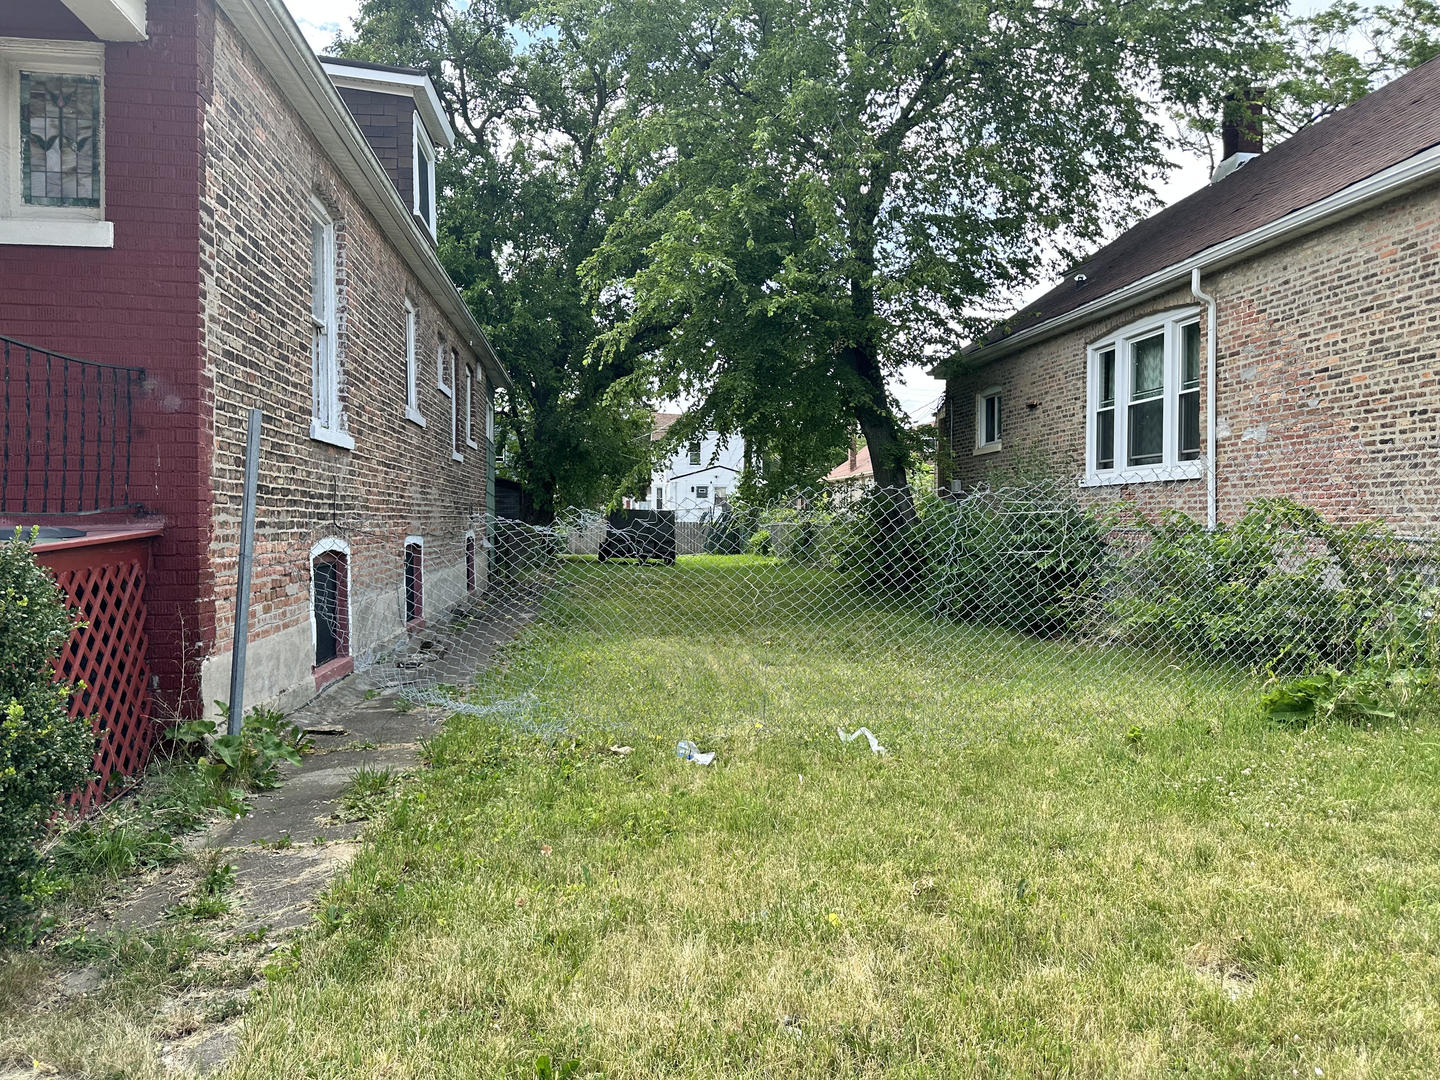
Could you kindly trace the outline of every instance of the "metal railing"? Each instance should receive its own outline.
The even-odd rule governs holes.
[[[0,514],[32,516],[80,515],[127,509],[131,506],[131,441],[134,400],[144,381],[145,370],[78,359],[0,335],[0,483]]]

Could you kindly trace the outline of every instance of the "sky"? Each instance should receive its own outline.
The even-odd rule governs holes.
[[[339,33],[349,33],[358,8],[358,0],[285,0],[310,45],[319,52],[326,51]],[[892,382],[891,388],[904,411],[917,423],[930,420],[944,388],[943,382],[932,378],[920,367],[905,369],[899,379]],[[1209,163],[1197,157],[1176,161],[1176,169],[1158,192],[1163,205],[1168,205],[1196,191],[1208,181]],[[1046,283],[1022,298],[1022,303],[1041,295],[1053,283]],[[1313,7],[1313,0],[1301,0],[1300,7]]]

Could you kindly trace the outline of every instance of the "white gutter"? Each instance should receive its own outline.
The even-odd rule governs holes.
[[[431,241],[402,199],[281,0],[219,0],[219,6],[228,16],[345,179],[377,221],[386,236],[461,333],[482,364],[492,386],[513,389],[513,382],[500,364],[477,321],[440,262]]]
[[[1093,321],[1113,310],[1136,304],[1174,287],[1196,268],[1212,271],[1301,236],[1424,184],[1440,179],[1440,145],[1433,146],[1318,201],[1292,211],[1264,225],[1224,241],[1059,316],[1023,330],[959,359],[986,364],[1074,327]]]
[[[1218,366],[1217,345],[1217,307],[1215,297],[1201,291],[1201,270],[1198,266],[1191,269],[1191,293],[1207,306],[1207,425],[1207,528],[1212,532],[1216,529],[1218,521],[1218,467],[1216,458],[1217,446],[1217,370]]]

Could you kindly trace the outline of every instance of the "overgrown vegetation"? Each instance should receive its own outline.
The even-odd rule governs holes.
[[[278,782],[279,765],[284,762],[297,766],[308,741],[296,725],[285,722],[283,714],[271,709],[256,706],[246,713],[240,732],[223,734],[215,721],[204,718],[172,725],[167,736],[180,745],[200,752],[195,768],[211,787],[216,805],[234,807],[242,806],[244,793],[272,789]],[[228,725],[229,713],[225,703],[216,701],[223,723]]]
[[[68,712],[70,688],[57,682],[51,666],[72,629],[72,618],[54,581],[36,563],[28,541],[18,531],[0,544],[0,936],[13,928],[29,906],[30,880],[38,864],[34,843],[57,808],[57,799],[82,787],[88,781],[95,747],[88,718],[71,719]]]

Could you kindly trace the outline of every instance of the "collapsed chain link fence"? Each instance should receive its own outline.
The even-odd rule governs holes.
[[[368,566],[406,625],[355,658],[368,684],[449,712],[489,718],[541,736],[624,740],[714,734],[742,723],[775,735],[867,726],[876,696],[890,700],[888,741],[968,737],[1007,719],[1154,722],[1254,705],[1286,680],[1360,669],[1382,660],[1396,670],[1421,668],[1434,685],[1437,553],[1433,545],[1374,524],[1336,525],[1294,500],[1261,498],[1215,531],[1179,512],[1086,500],[1072,479],[978,488],[949,498],[902,490],[793,492],[767,505],[567,512],[547,527],[478,516],[463,549],[447,560],[414,544],[389,564]],[[339,642],[350,632],[337,611],[332,632]]]

